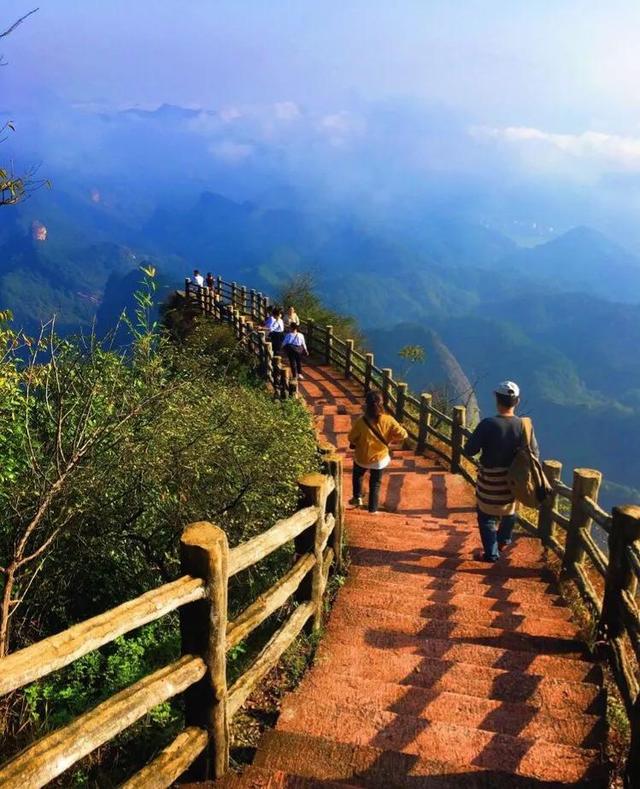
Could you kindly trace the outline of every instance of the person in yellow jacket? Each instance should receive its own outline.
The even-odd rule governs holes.
[[[389,443],[404,441],[408,432],[390,415],[385,413],[381,394],[377,391],[371,391],[366,394],[364,414],[353,425],[348,437],[350,445],[355,451],[353,470],[353,497],[349,503],[355,506],[363,506],[362,491],[363,479],[368,469],[370,474],[368,510],[372,514],[376,514],[378,510],[379,496],[383,470],[390,462]]]

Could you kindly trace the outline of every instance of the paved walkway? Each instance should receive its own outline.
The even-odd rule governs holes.
[[[395,454],[382,487],[382,513],[373,518],[364,510],[347,509],[347,536],[351,564],[347,581],[337,597],[314,665],[297,690],[286,698],[276,727],[264,736],[253,766],[240,777],[227,778],[225,786],[271,789],[344,786],[415,789],[429,787],[607,786],[606,774],[600,755],[604,734],[605,699],[599,670],[590,660],[542,558],[539,541],[521,536],[497,565],[487,565],[472,558],[479,547],[472,491],[462,478],[448,473],[433,459],[404,451]],[[355,415],[361,412],[362,390],[328,367],[308,368],[302,388],[322,435],[345,453],[345,474],[350,474],[352,462],[345,437]]]

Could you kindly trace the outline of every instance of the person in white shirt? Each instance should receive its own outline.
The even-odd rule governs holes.
[[[289,332],[285,335],[282,347],[287,354],[290,364],[293,378],[303,379],[302,370],[302,356],[308,356],[308,352],[305,340],[304,335],[298,331],[298,325],[294,322],[289,323]]]
[[[203,287],[204,285],[204,278],[197,268],[193,273],[193,280],[194,284],[198,287]]]
[[[273,328],[276,321],[273,308],[269,308],[267,317],[263,323],[263,327],[267,333],[267,338],[269,338],[269,334]]]
[[[282,311],[278,308],[274,308],[272,318],[273,318],[270,329],[269,338],[272,344],[273,352],[277,354],[281,352],[284,336],[284,325],[282,317]]]

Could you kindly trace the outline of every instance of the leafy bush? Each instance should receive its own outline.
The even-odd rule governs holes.
[[[4,460],[0,475],[0,649],[3,655],[103,611],[179,575],[178,543],[181,531],[189,521],[208,520],[226,529],[231,546],[255,535],[295,510],[298,500],[297,477],[318,467],[312,417],[299,402],[274,400],[253,373],[251,363],[228,330],[198,320],[178,342],[150,320],[153,297],[153,271],[148,268],[134,319],[123,318],[131,339],[127,348],[93,335],[59,339],[51,323],[35,339],[14,333],[6,321],[0,327],[0,411]],[[85,657],[55,675],[34,684],[3,707],[1,727],[16,748],[27,738],[61,723],[178,655],[179,639],[175,618],[168,617]],[[289,567],[291,549],[270,556],[259,568],[233,579],[229,597],[237,611]],[[148,735],[154,720],[178,721],[179,704],[156,709],[140,726]]]

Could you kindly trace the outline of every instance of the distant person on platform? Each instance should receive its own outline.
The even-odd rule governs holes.
[[[280,354],[285,334],[284,325],[282,317],[282,310],[278,308],[275,308],[272,316],[273,320],[271,326],[269,337],[272,344],[273,353]]]
[[[285,329],[288,330],[291,323],[296,323],[299,327],[300,322],[297,314],[293,306],[289,306],[284,318]]]
[[[298,329],[297,323],[293,322],[289,324],[289,330],[285,336],[282,344],[282,348],[286,353],[290,363],[292,377],[299,380],[303,379],[302,370],[302,356],[309,356],[304,336]]]
[[[214,289],[215,285],[215,281],[213,276],[211,272],[208,272],[206,276],[206,286],[211,289]]]
[[[407,431],[390,415],[384,412],[382,395],[377,391],[370,391],[366,394],[364,413],[353,425],[348,436],[350,446],[355,449],[352,479],[353,487],[353,496],[349,503],[360,508],[363,504],[362,489],[364,477],[368,469],[370,475],[368,507],[369,514],[377,514],[383,469],[387,467],[391,460],[389,449],[391,443],[400,442],[407,438]]]
[[[204,285],[204,278],[199,271],[200,270],[195,269],[193,273],[193,280],[194,284],[198,287],[203,287]]]
[[[267,311],[267,316],[263,324],[263,327],[266,331],[267,335],[267,339],[269,339],[270,333],[276,321],[275,314],[275,307],[269,307]]]
[[[523,440],[523,420],[514,413],[520,402],[520,390],[517,384],[511,381],[503,381],[494,391],[498,415],[483,419],[477,426],[464,447],[464,454],[469,457],[481,454],[476,486],[476,500],[478,524],[484,551],[482,561],[493,562],[498,561],[501,551],[511,544],[516,518],[516,502],[508,486],[507,479],[509,468]],[[539,450],[532,426],[530,444],[533,455],[539,456]]]

